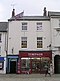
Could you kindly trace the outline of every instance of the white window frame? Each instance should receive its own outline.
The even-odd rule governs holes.
[[[37,27],[37,31],[42,31],[42,22],[38,22],[36,23]]]
[[[0,43],[3,41],[1,40],[2,38],[2,34],[0,34]]]
[[[27,37],[21,37],[21,48],[27,48]]]
[[[59,20],[59,28],[60,26],[60,18]]]
[[[43,48],[43,38],[41,37],[37,37],[37,48]]]
[[[27,29],[27,22],[22,22],[22,31],[26,31]]]
[[[1,52],[1,45],[0,47],[0,54]]]

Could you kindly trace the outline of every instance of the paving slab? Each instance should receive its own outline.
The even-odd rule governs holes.
[[[46,78],[44,74],[28,74],[30,75],[26,74],[0,74],[0,81],[60,81],[60,74],[55,74],[50,77],[49,75],[46,76]]]

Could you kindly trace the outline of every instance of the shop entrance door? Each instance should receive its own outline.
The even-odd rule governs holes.
[[[38,59],[32,59],[32,73],[40,73],[40,59],[36,60]]]
[[[10,61],[10,73],[16,73],[16,61]]]

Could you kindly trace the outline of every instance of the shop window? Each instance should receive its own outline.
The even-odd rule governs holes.
[[[42,48],[43,46],[43,42],[42,37],[37,37],[37,48]]]
[[[21,48],[27,48],[27,37],[21,37]]]
[[[24,71],[31,69],[30,68],[30,59],[26,58],[28,59],[24,58],[26,59],[22,58],[21,61],[21,70]]]
[[[28,23],[24,22],[22,24],[22,30],[27,30],[27,24]]]
[[[49,64],[50,58],[46,57],[48,58],[42,58],[41,65],[42,70],[46,70],[46,66],[50,67],[48,66],[51,66]]]
[[[0,70],[3,70],[4,66],[4,62],[0,62]]]

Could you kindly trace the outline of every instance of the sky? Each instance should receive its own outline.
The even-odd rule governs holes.
[[[60,12],[60,0],[0,0],[0,23],[2,21],[3,22],[8,21],[9,18],[11,18],[11,16],[13,8],[15,9],[15,14],[19,14],[20,13],[24,10],[24,16],[42,16],[43,14],[43,10],[45,6],[46,8],[46,10],[49,11],[53,11]],[[14,5],[14,6],[13,7],[13,5]]]

